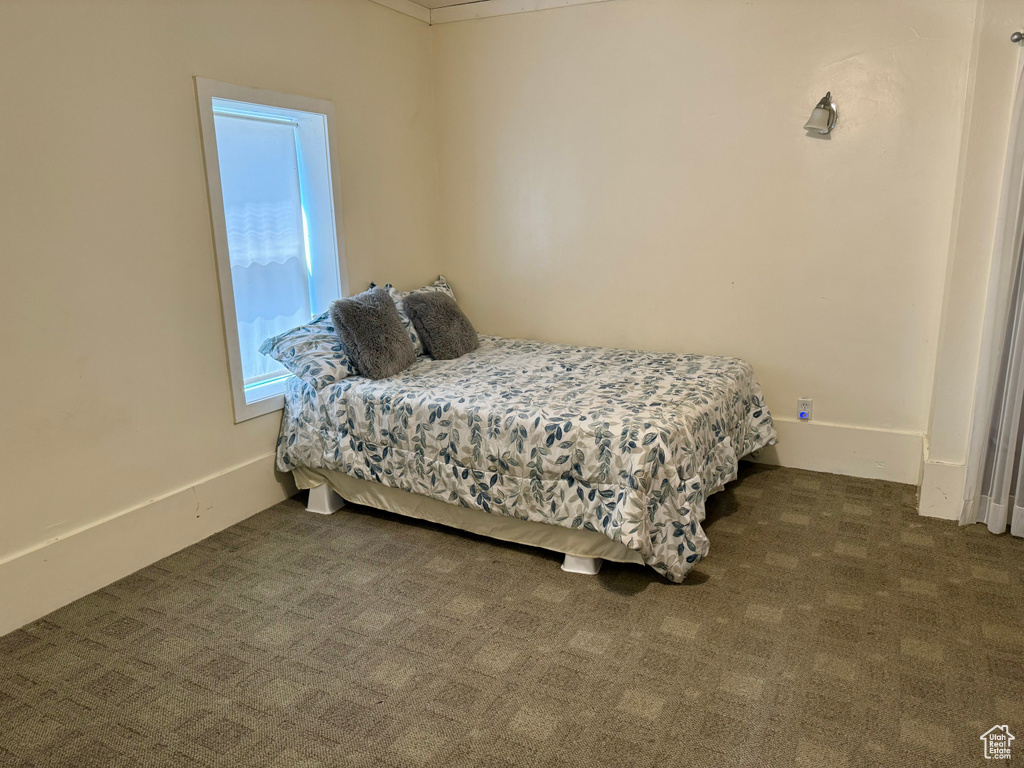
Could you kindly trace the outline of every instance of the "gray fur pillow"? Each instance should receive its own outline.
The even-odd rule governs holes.
[[[454,359],[479,347],[479,339],[477,333],[469,320],[459,307],[454,298],[444,292],[412,292],[404,298],[404,307],[423,342],[426,352],[436,359]]]
[[[347,350],[350,358],[362,375],[374,379],[381,379],[396,375],[410,366],[415,360],[415,354],[410,337],[401,322],[395,303],[385,289],[377,287],[350,298],[336,300],[330,307],[331,319]]]

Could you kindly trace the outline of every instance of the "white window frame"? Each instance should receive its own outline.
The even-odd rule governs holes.
[[[344,240],[341,216],[341,189],[337,170],[340,166],[336,146],[336,127],[333,102],[226,83],[195,76],[195,82],[209,201],[220,290],[235,423],[283,409],[285,387],[292,374],[287,374],[249,389],[250,400],[246,397],[236,314],[219,159],[216,140],[214,99],[238,102],[240,110],[244,111],[245,105],[301,111],[321,116],[326,121],[329,182],[332,195],[330,209],[321,219],[324,223],[320,236],[328,249],[333,241],[337,259],[338,296],[347,295]]]

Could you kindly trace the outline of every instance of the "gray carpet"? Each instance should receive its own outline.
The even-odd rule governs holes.
[[[646,568],[608,565],[598,578],[564,574],[555,555],[486,540],[357,508],[319,518],[290,500],[0,639],[0,766],[630,766],[985,766],[979,736],[995,724],[1008,724],[1024,747],[1024,541],[916,517],[913,487],[745,464],[741,478],[709,503],[710,555],[683,585],[671,585]]]

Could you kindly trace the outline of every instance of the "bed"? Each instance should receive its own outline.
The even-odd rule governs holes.
[[[710,551],[702,525],[706,499],[736,477],[738,459],[777,441],[774,426],[751,365],[740,359],[572,346],[481,335],[480,348],[455,360],[437,361],[425,356],[396,377],[375,381],[355,375],[318,391],[298,378],[289,383],[277,453],[278,469],[292,472],[299,488],[331,489],[347,500],[503,539],[548,548],[576,558],[596,558],[643,563],[677,583]]]

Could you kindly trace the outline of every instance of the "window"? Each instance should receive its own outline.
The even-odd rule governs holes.
[[[311,320],[342,295],[339,240],[335,212],[336,186],[331,167],[336,165],[331,138],[334,111],[330,102],[231,85],[196,77],[203,142],[236,422],[282,408],[284,387],[291,374],[277,362],[257,352],[263,340]]]

